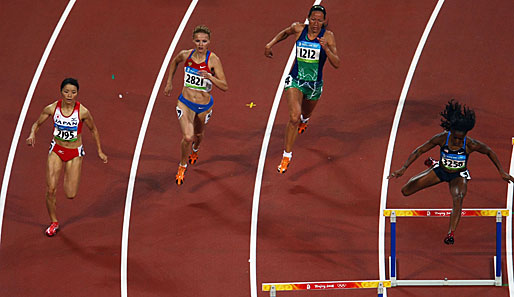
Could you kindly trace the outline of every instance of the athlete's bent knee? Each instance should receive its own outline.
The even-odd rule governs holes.
[[[289,120],[290,124],[294,125],[298,125],[300,121],[300,113],[296,114],[297,113],[293,114],[290,114],[290,116]]]
[[[185,143],[190,143],[194,141],[194,135],[184,135],[183,137],[183,141],[187,142]]]
[[[47,197],[55,197],[57,190],[57,188],[55,187],[47,187]]]
[[[404,197],[405,196],[409,196],[413,193],[412,192],[408,190],[406,186],[404,186],[401,190],[401,191]]]
[[[65,195],[67,199],[73,199],[75,198],[77,194],[77,190],[73,189],[69,190],[71,189],[65,189]]]

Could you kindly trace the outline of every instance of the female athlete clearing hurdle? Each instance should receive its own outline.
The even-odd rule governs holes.
[[[273,58],[272,47],[277,43],[285,39],[291,35],[295,35],[297,51],[294,65],[289,75],[285,81],[285,94],[287,99],[289,111],[289,120],[286,127],[285,136],[285,147],[282,160],[278,168],[278,173],[285,173],[292,158],[292,148],[297,135],[302,133],[306,130],[308,121],[321,95],[323,86],[322,73],[325,62],[327,58],[334,68],[338,68],[340,63],[337,53],[335,38],[333,32],[329,31],[325,29],[326,16],[326,11],[324,7],[320,5],[315,5],[310,10],[308,16],[308,25],[297,22],[279,32],[265,47],[265,57]]]
[[[448,182],[453,201],[453,206],[450,218],[449,232],[443,241],[447,244],[454,244],[454,233],[461,217],[462,207],[463,200],[467,191],[467,181],[471,179],[467,166],[469,158],[469,154],[476,151],[487,155],[496,167],[499,172],[501,177],[506,181],[514,181],[514,178],[504,171],[494,151],[484,143],[466,136],[468,131],[472,130],[475,124],[475,114],[473,110],[461,105],[452,99],[441,113],[442,117],[441,124],[445,131],[435,135],[425,143],[414,150],[409,156],[403,167],[390,174],[389,178],[397,178],[403,175],[405,171],[419,156],[437,146],[440,147],[440,162],[429,159],[424,163],[430,166],[430,168],[414,176],[403,186],[401,191],[404,196],[408,196],[428,187],[444,182]]]
[[[169,74],[164,92],[165,96],[170,96],[172,88],[172,80],[175,74],[178,64],[184,62],[184,86],[178,100],[176,111],[182,132],[181,153],[181,157],[176,177],[176,183],[180,186],[184,181],[187,166],[188,154],[191,150],[189,157],[190,164],[195,164],[198,158],[198,150],[204,135],[205,126],[208,122],[212,114],[213,99],[210,94],[213,84],[222,91],[228,91],[228,86],[221,62],[217,55],[208,50],[210,42],[210,31],[208,27],[202,25],[196,27],[193,31],[193,41],[195,48],[181,51],[170,63]]]
[[[54,126],[53,137],[48,155],[46,173],[47,180],[46,203],[51,222],[50,226],[46,229],[45,234],[50,237],[55,235],[59,229],[58,220],[56,214],[56,191],[61,171],[64,165],[64,192],[67,198],[72,199],[77,195],[81,174],[82,158],[85,154],[82,144],[82,136],[81,132],[83,123],[87,126],[91,132],[97,147],[97,151],[98,155],[103,162],[107,164],[108,159],[101,149],[100,138],[92,116],[87,108],[76,100],[78,95],[79,87],[78,80],[71,78],[66,78],[61,85],[61,99],[45,107],[37,120],[32,126],[30,134],[26,141],[28,145],[33,147],[36,142],[36,134],[40,127],[48,118],[53,117]]]

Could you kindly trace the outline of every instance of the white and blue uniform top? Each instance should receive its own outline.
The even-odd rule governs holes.
[[[322,81],[322,72],[327,56],[325,51],[317,39],[323,37],[326,30],[322,28],[317,38],[312,41],[308,37],[308,25],[306,25],[296,43],[296,58],[290,74],[294,79],[305,81],[318,82]]]
[[[443,167],[449,171],[453,171],[453,172],[466,170],[467,166],[467,162],[469,158],[469,154],[466,151],[466,141],[467,137],[464,138],[464,142],[462,147],[457,150],[451,150],[448,145],[448,143],[451,132],[448,131],[448,133],[445,145],[441,147],[440,152],[440,163]]]

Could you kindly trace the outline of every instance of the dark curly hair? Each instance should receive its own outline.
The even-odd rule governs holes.
[[[451,99],[445,107],[444,111],[439,114],[442,116],[440,125],[447,131],[453,130],[454,131],[459,131],[467,133],[469,131],[473,129],[476,120],[474,111],[465,106],[463,106],[458,102],[454,99]]]

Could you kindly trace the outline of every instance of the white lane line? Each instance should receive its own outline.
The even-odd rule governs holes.
[[[386,280],[385,261],[385,243],[384,239],[385,235],[385,217],[383,216],[383,212],[386,207],[387,198],[388,182],[387,178],[390,173],[391,161],[397,132],[406,97],[408,93],[413,76],[423,49],[432,27],[445,0],[439,0],[427,24],[423,34],[420,40],[412,61],[407,75],[404,84],[398,103],[392,127],[388,145],[384,167],[382,182],[380,207],[379,220],[379,240],[378,244],[379,254],[379,270],[380,280]],[[384,296],[386,296],[386,289],[384,289]]]
[[[16,150],[24,123],[34,92],[47,60],[58,36],[68,16],[76,1],[77,0],[70,0],[54,30],[48,43],[35,73],[24,102],[17,124],[14,135],[12,140],[4,174],[0,194],[0,242],[1,240],[1,236],[4,213],[7,191]]]
[[[266,128],[260,153],[254,189],[252,208],[251,228],[250,249],[250,257],[249,261],[250,265],[250,273],[251,297],[257,297],[257,283],[256,260],[257,238],[257,228],[258,212],[263,171],[271,133],[282,94],[284,86],[284,81],[288,74],[293,64],[296,51],[296,46],[294,46],[290,54],[279,83],[270,113]],[[313,5],[317,5],[321,3],[321,0],[316,0]]]
[[[130,219],[132,201],[134,188],[139,161],[142,148],[148,125],[155,101],[158,93],[168,65],[172,57],[173,53],[185,27],[199,0],[192,0],[189,7],[186,12],[173,39],[163,62],[152,91],[147,107],[141,127],[133,158],[127,191],[123,225],[121,257],[121,297],[127,297],[127,272],[128,250],[128,242]]]
[[[506,234],[506,252],[507,272],[508,278],[509,296],[514,296],[513,262],[512,247],[512,219],[513,215],[512,211],[513,195],[514,193],[513,188],[513,184],[509,182],[508,186],[507,197],[507,207],[509,210],[509,216],[507,217]],[[511,155],[510,168],[509,173],[514,176],[514,141],[513,143],[513,147]]]

